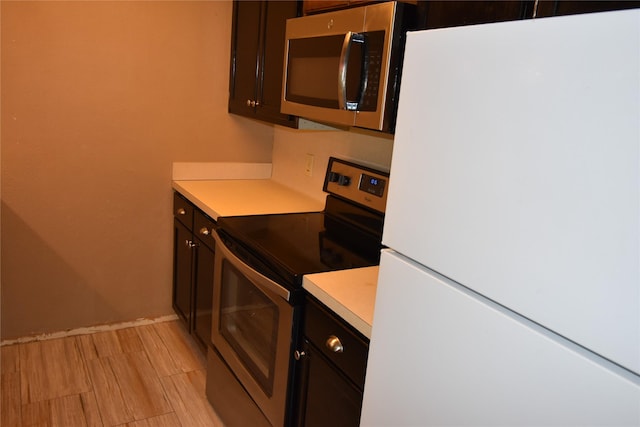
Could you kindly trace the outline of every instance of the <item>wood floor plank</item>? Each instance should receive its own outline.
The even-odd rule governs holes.
[[[0,347],[0,373],[19,372],[19,345],[9,345]]]
[[[66,338],[35,342],[19,346],[20,355],[21,395],[23,404],[52,399],[58,397],[90,391],[91,385],[83,358],[82,359],[79,343],[74,336]]]
[[[93,384],[93,389],[102,421],[105,426],[114,426],[135,420],[133,414],[125,402],[115,375],[112,370],[108,359],[98,359],[87,361],[89,373]]]
[[[194,371],[178,374],[168,377],[163,377],[161,380],[178,418],[183,426],[204,427],[223,427],[222,423],[209,404],[204,394],[197,391],[202,387],[199,383],[203,378],[202,372]]]
[[[189,380],[195,391],[199,396],[206,396],[206,370],[198,370],[196,371],[189,372]]]
[[[0,426],[21,426],[21,421],[20,378],[20,373],[15,371],[0,374]]]
[[[104,427],[97,402],[95,394],[92,390],[91,392],[83,393],[80,395],[83,408],[86,420],[87,427]]]
[[[117,355],[108,358],[111,368],[117,379],[125,403],[133,415],[135,420],[139,420],[172,412],[172,408],[166,396],[163,388],[144,351]]]
[[[180,373],[181,371],[169,353],[162,339],[157,332],[153,325],[145,325],[136,329],[144,346],[146,352],[152,365],[156,371],[159,377],[169,376],[175,374]]]
[[[180,371],[185,372],[201,369],[205,369],[206,365],[206,360],[196,345],[191,337],[189,337],[183,327],[176,321],[153,324],[153,326],[163,341],[168,351],[172,356],[176,365]]]
[[[91,335],[95,346],[98,357],[102,358],[111,356],[117,354],[124,353],[122,348],[116,331],[104,331],[102,332],[98,332]]]
[[[162,415],[142,420],[132,422],[126,424],[120,427],[183,427],[176,415],[173,411],[172,413]]]
[[[85,361],[96,359],[99,357],[95,343],[92,336],[94,334],[88,334],[84,335],[77,336],[77,341],[79,345],[81,353]]]
[[[2,373],[0,377],[0,426],[125,427],[216,427],[222,424],[206,400],[205,391],[206,374],[204,358],[193,340],[176,321],[165,324],[157,324],[44,341],[1,347]]]
[[[119,339],[122,350],[126,353],[137,352],[144,351],[144,347],[140,338],[135,328],[124,328],[116,331]]]
[[[29,427],[36,426],[41,427],[51,427],[50,400],[46,400],[25,404],[23,404],[21,409],[22,427]]]
[[[87,427],[85,415],[80,395],[70,395],[50,400],[51,424],[52,427]]]

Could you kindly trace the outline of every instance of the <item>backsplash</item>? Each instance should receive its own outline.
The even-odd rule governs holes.
[[[388,171],[390,167],[393,144],[392,136],[369,131],[359,130],[344,131],[338,130],[324,130],[320,131],[308,130],[297,130],[274,126],[274,141],[272,161],[273,166],[272,179],[319,200],[324,200],[326,195],[322,190],[328,159],[332,156]],[[313,155],[313,167],[311,177],[305,174],[306,159],[308,154]]]

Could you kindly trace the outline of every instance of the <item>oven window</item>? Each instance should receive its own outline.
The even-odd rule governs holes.
[[[220,333],[233,349],[247,369],[256,380],[267,395],[272,396],[277,337],[278,317],[278,307],[250,281],[246,278],[231,264],[224,260],[222,266],[222,277],[220,307]]]

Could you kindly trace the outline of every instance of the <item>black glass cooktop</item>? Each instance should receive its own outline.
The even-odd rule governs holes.
[[[218,233],[229,248],[244,261],[263,274],[285,285],[296,287],[302,286],[302,275],[313,273],[377,265],[379,261],[380,251],[380,236],[366,231],[359,227],[324,212],[223,217],[218,219]]]

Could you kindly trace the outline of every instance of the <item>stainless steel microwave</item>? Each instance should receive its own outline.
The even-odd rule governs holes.
[[[406,31],[411,27],[415,12],[411,5],[398,2],[386,2],[376,4],[297,18],[287,20],[286,33],[281,112],[317,121],[372,129],[392,133],[394,129],[399,91],[401,69]]]

